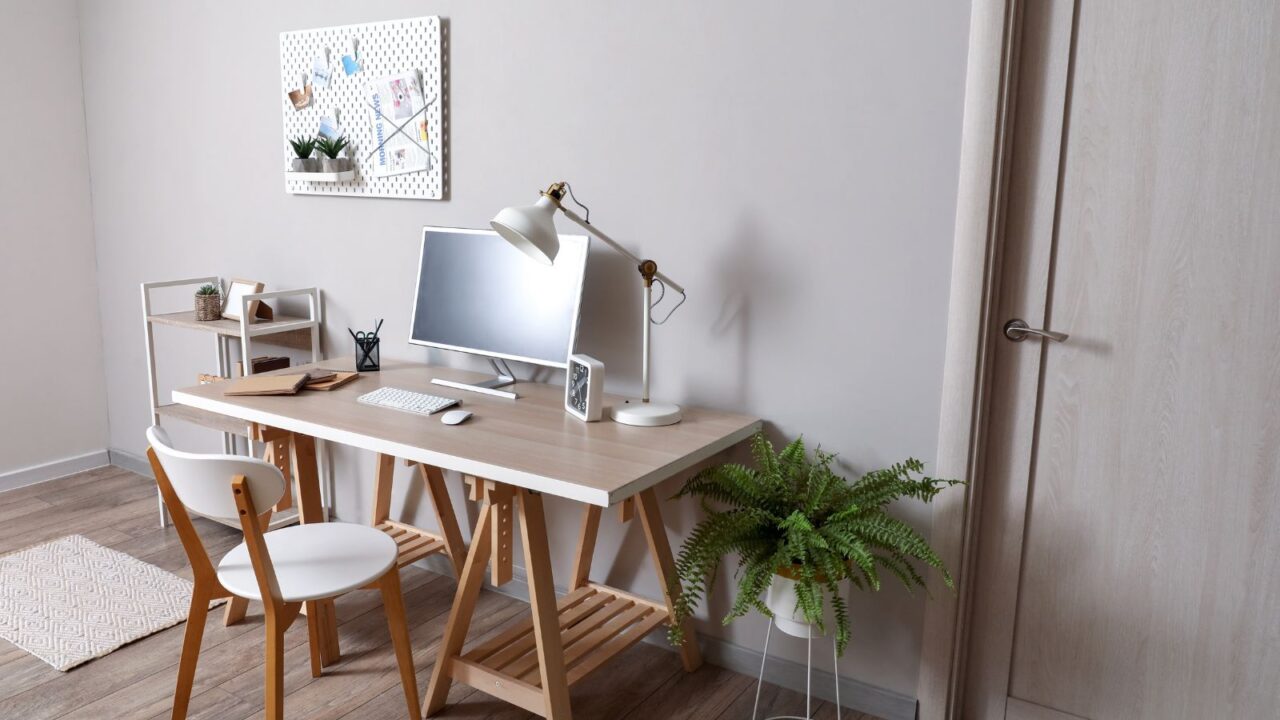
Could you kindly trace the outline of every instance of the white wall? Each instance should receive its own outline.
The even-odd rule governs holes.
[[[420,227],[425,224],[483,227],[498,207],[529,200],[550,181],[569,178],[601,227],[653,258],[690,289],[690,301],[655,336],[655,397],[760,414],[777,435],[805,437],[841,453],[852,469],[880,466],[912,454],[930,460],[936,444],[967,31],[968,3],[740,2],[271,2],[182,3],[123,0],[83,3],[81,17],[112,446],[139,454],[149,414],[136,285],[145,280],[211,274],[262,279],[271,289],[318,284],[326,294],[328,351],[349,354],[346,329],[384,316],[384,355],[423,360],[429,355],[404,343]],[[278,42],[280,31],[427,14],[449,18],[451,38],[451,196],[443,202],[289,196],[283,191]],[[923,601],[890,589],[855,600],[855,642],[841,669],[850,676],[902,693],[914,694]],[[606,361],[611,391],[636,386],[636,300],[631,269],[599,245],[591,261],[581,349]],[[601,539],[596,572],[621,586],[656,595],[638,526],[622,529],[609,522]],[[359,520],[368,513],[372,457],[339,451],[338,515]],[[553,541],[560,578],[568,572],[577,516],[569,504],[553,502]],[[717,617],[703,629],[744,646],[759,647],[764,626],[755,618],[722,629]],[[187,384],[212,362],[211,347],[202,338],[166,379]],[[403,474],[398,499],[429,526],[425,502]],[[685,534],[696,519],[694,504],[670,505],[668,527]],[[175,357],[186,336],[161,335],[161,350]],[[901,514],[923,526],[925,509],[905,504]],[[800,644],[778,643],[784,655],[803,657]],[[192,432],[188,441],[214,446],[211,435]]]
[[[76,10],[74,1],[6,2],[0,3],[0,45],[9,60],[0,76],[0,134],[4,147],[0,186],[0,374],[0,489],[16,483],[49,478],[45,474],[80,469],[59,462],[91,453],[101,457],[107,441],[107,420],[89,182]],[[56,466],[30,472],[13,472],[52,463]]]

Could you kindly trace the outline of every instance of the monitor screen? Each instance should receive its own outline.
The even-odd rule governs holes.
[[[560,248],[553,265],[548,266],[532,260],[493,231],[424,227],[410,342],[423,345],[564,368],[574,346],[589,239],[583,236],[560,235]]]

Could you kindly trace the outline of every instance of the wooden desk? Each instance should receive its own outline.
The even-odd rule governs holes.
[[[483,376],[465,371],[403,362],[386,362],[381,369],[332,392],[308,392],[292,397],[227,397],[217,383],[174,391],[173,401],[290,432],[294,439],[295,463],[306,464],[313,437],[378,452],[380,466],[395,456],[431,469],[454,469],[471,478],[472,498],[483,502],[428,690],[424,711],[428,716],[442,709],[452,680],[461,681],[535,713],[558,720],[570,718],[569,687],[670,619],[672,597],[655,602],[589,581],[589,574],[602,507],[623,503],[640,518],[661,586],[673,587],[674,563],[653,486],[751,436],[761,426],[758,418],[686,407],[682,423],[660,428],[629,427],[609,422],[583,423],[563,412],[563,387],[519,382],[515,401],[430,384],[433,377],[473,382]],[[499,584],[510,579],[513,520],[518,511],[533,617],[491,640],[463,653],[468,628],[486,568],[493,559],[493,578]],[[542,493],[586,502],[570,592],[557,601],[553,582]],[[444,426],[437,416],[424,417],[356,403],[354,398],[383,385],[460,399],[475,415],[461,426]],[[701,664],[694,633],[688,628],[681,656],[687,671]],[[320,639],[336,653],[336,629],[327,616]],[[308,505],[318,492],[300,488],[303,522],[314,521]],[[349,369],[353,361],[345,358],[291,369],[325,368]],[[300,483],[317,483],[313,453],[310,468],[294,467]]]

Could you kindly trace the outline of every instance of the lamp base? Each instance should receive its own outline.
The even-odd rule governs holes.
[[[611,408],[612,419],[617,423],[634,426],[651,427],[671,425],[680,422],[682,418],[682,411],[678,405],[661,403],[645,403],[638,401],[627,401]]]

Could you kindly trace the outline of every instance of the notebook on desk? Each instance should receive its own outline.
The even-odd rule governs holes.
[[[309,376],[306,372],[300,374],[274,375],[254,375],[234,380],[223,391],[223,395],[234,396],[281,395],[294,395],[307,383]]]
[[[338,374],[336,371],[324,369],[315,369],[307,372],[306,386],[310,386],[330,381],[336,378]]]
[[[359,372],[345,372],[321,370],[316,373],[311,373],[311,377],[305,385],[305,390],[328,391],[341,387],[359,376]]]

